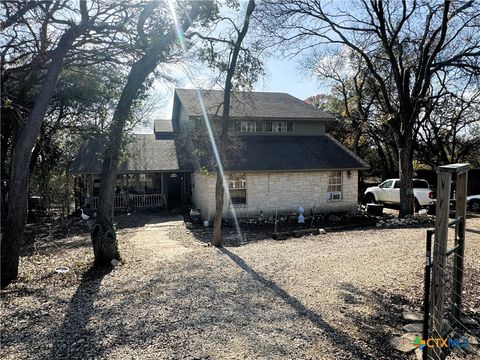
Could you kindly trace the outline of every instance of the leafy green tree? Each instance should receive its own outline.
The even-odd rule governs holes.
[[[113,63],[120,65],[126,61],[125,51],[128,47],[130,26],[141,2],[134,3],[93,0],[90,8],[85,1],[81,1],[78,9],[73,3],[60,1],[50,2],[1,2],[3,41],[1,46],[2,100],[2,184],[8,183],[8,210],[2,237],[2,287],[8,285],[18,274],[18,255],[22,240],[27,211],[27,201],[30,170],[36,162],[35,151],[37,140],[41,135],[44,122],[51,114],[54,118],[56,109],[50,105],[56,94],[58,80],[63,69],[68,66],[74,70],[86,65]]]

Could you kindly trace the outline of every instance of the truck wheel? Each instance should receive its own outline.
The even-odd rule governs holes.
[[[472,212],[475,212],[480,213],[480,200],[474,200],[476,199],[472,200],[471,200],[469,204],[469,207]]]
[[[375,196],[371,193],[367,193],[365,197],[365,199],[367,204],[372,203],[376,203]]]

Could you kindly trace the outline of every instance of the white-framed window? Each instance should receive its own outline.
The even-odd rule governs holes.
[[[262,131],[261,126],[258,126],[256,121],[244,120],[240,120],[242,121],[235,121],[234,124],[234,131],[241,132],[253,132]]]
[[[128,192],[134,192],[136,188],[136,175],[131,173],[127,174],[121,174],[117,175],[116,186],[118,191],[121,192],[121,191]]]
[[[341,201],[343,198],[343,186],[342,171],[332,171],[330,172],[329,173],[329,177],[327,191],[327,201]]]
[[[146,193],[153,191],[154,185],[153,178],[153,174],[149,173],[143,174],[139,174],[139,178],[140,190],[145,192]]]
[[[247,204],[247,194],[246,181],[246,177],[244,173],[229,174],[229,188],[230,196],[232,204],[237,205],[242,205]]]
[[[293,132],[293,122],[283,121],[267,121],[265,124],[265,131],[268,132]]]

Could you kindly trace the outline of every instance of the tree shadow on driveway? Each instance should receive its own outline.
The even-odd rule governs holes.
[[[294,309],[298,314],[298,315],[307,319],[322,331],[335,345],[337,347],[351,354],[353,359],[362,359],[371,357],[363,349],[359,347],[349,335],[335,328],[328,323],[318,314],[304,305],[303,303],[280,287],[273,281],[266,278],[251,268],[242,258],[225,248],[220,248],[220,251],[226,255],[235,263],[246,272],[252,276],[252,278],[271,290],[286,303]]]
[[[89,358],[90,354],[87,353],[87,349],[98,347],[98,340],[93,331],[87,329],[87,325],[95,311],[94,303],[97,297],[103,279],[107,274],[111,272],[112,268],[100,268],[92,267],[83,274],[82,279],[75,293],[70,301],[62,324],[51,333],[52,345],[52,350],[49,358],[55,359],[62,358],[75,358],[82,359]]]

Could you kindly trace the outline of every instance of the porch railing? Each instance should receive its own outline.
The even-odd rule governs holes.
[[[137,208],[159,207],[166,206],[166,202],[165,198],[163,194],[124,194],[122,195],[115,195],[114,200],[114,209],[121,209],[129,207],[129,206]],[[86,204],[89,205],[90,209],[95,210],[98,208],[98,197],[86,197]]]

